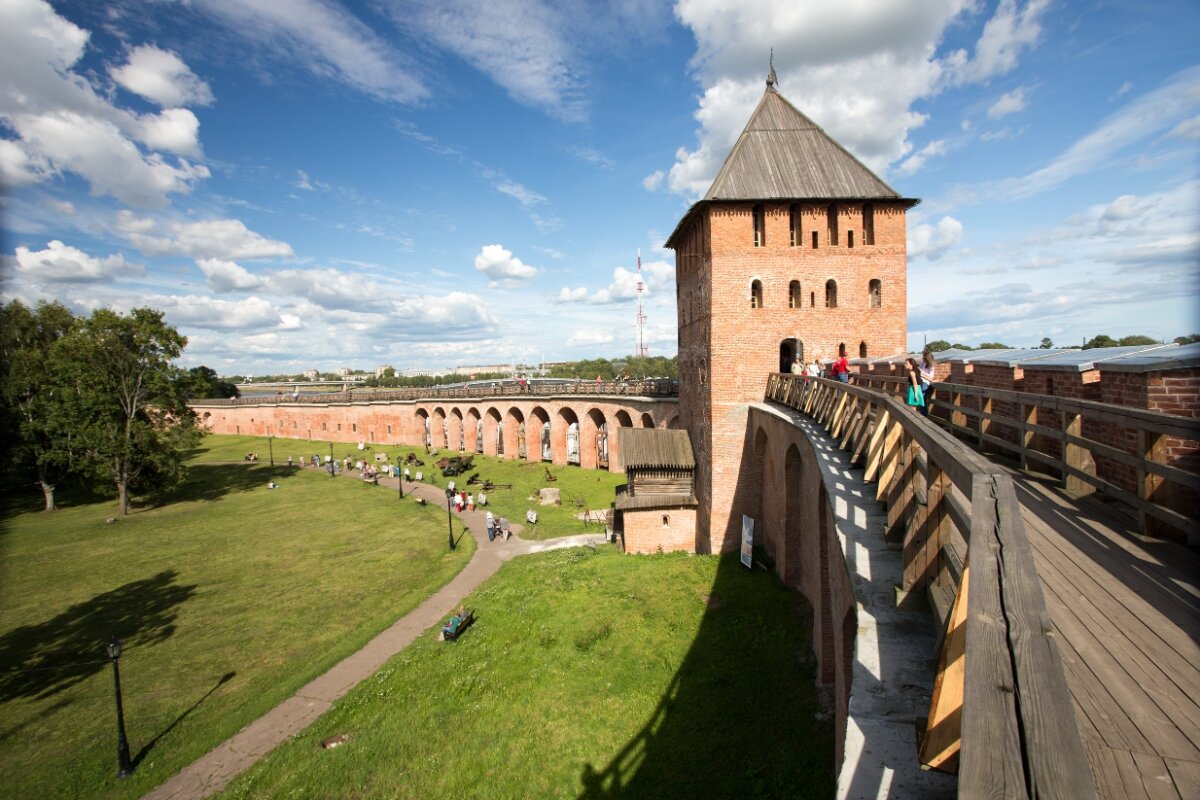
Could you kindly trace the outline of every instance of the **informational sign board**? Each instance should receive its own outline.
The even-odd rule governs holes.
[[[740,561],[746,568],[752,568],[753,554],[754,520],[746,515],[743,515]]]

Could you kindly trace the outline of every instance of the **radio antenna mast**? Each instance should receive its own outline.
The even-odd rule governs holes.
[[[640,247],[637,252],[637,280],[636,284],[637,300],[637,337],[636,356],[641,357],[648,357],[648,348],[645,341],[645,329],[646,316],[644,311],[643,296],[645,286],[642,277]]]

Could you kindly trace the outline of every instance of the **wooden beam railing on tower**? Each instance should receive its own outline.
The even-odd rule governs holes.
[[[883,392],[854,385],[777,373],[769,377],[765,397],[811,415],[862,468],[889,512],[885,536],[903,546],[903,592],[926,592],[940,620],[946,627],[930,713],[920,748],[922,764],[959,774],[959,797],[1094,798],[1094,785],[1011,478],[1006,473],[898,400],[890,381]]]
[[[1077,495],[1098,492],[1129,505],[1137,515],[1142,534],[1170,537],[1170,528],[1180,533],[1173,537],[1190,544],[1200,544],[1200,526],[1195,509],[1200,493],[1200,476],[1194,466],[1200,449],[1200,419],[1082,400],[958,384],[937,383],[931,419],[955,434],[975,440],[980,447],[1005,452],[1018,459],[1022,468],[1047,469],[1062,479],[1065,490]],[[1183,452],[1191,456],[1171,456]]]

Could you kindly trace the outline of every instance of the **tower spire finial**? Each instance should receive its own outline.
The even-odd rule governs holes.
[[[776,73],[773,64],[773,46],[770,50],[769,65],[770,68],[766,83],[768,87],[773,89],[778,82]]]

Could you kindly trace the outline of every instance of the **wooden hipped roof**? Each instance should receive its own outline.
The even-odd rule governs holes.
[[[682,430],[666,429],[653,429],[619,428],[618,443],[621,463],[625,470],[655,468],[678,469],[694,469],[695,463],[688,433]]]
[[[914,205],[919,201],[904,198],[778,93],[770,83],[761,100],[704,197],[690,208],[666,243],[673,248],[675,238],[698,209],[712,202],[782,200],[892,200]]]

